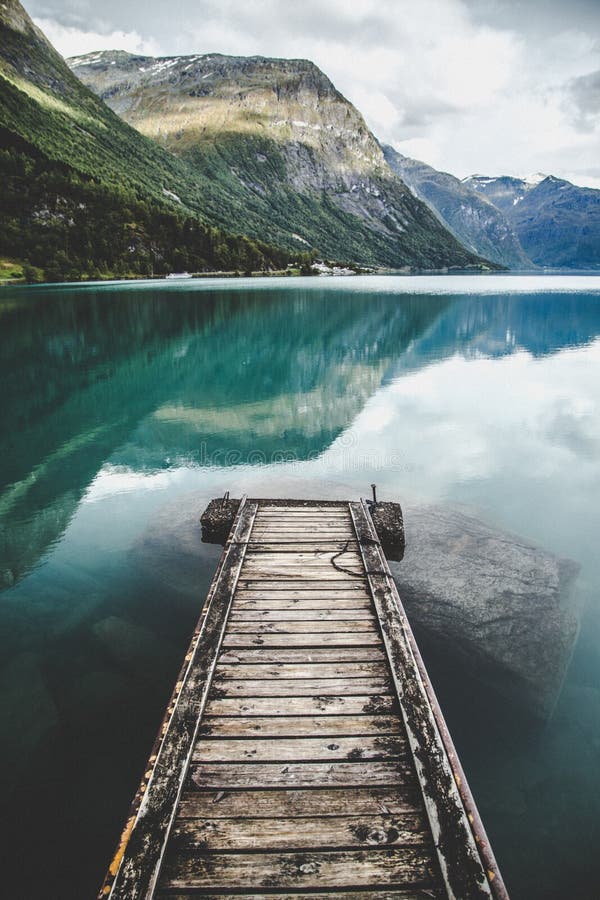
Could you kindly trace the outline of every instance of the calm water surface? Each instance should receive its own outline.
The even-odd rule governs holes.
[[[501,698],[488,693],[445,652],[425,651],[434,682],[513,898],[596,898],[600,869],[600,561],[600,277],[481,277],[310,279],[5,289],[0,293],[0,698],[3,728],[0,775],[10,854],[3,870],[3,892],[12,898],[86,898],[94,895],[124,820],[220,551],[200,543],[198,516],[209,498],[220,494],[357,498],[377,482],[381,498],[462,505],[489,524],[513,531],[581,565],[577,589],[585,605],[578,642],[553,718],[543,729],[526,727]]]

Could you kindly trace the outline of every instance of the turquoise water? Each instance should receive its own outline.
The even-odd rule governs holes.
[[[596,547],[600,530],[600,279],[592,277],[482,277],[295,279],[147,283],[5,289],[0,294],[0,521],[0,698],[3,725],[1,789],[10,838],[3,887],[12,898],[81,898],[94,895],[126,815],[218,557],[219,548],[200,544],[198,517],[209,498],[220,494],[357,498],[376,481],[381,498],[459,505],[491,525],[515,532],[580,565],[581,631],[553,718],[544,728],[526,727],[501,697],[489,694],[448,652],[424,648],[436,688],[513,898],[595,898],[600,870],[600,556]]]

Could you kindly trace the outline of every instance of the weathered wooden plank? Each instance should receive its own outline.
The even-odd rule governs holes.
[[[111,900],[136,900],[146,897],[160,865],[169,830],[183,785],[199,722],[199,715],[204,708],[227,620],[227,616],[243,560],[247,541],[257,510],[256,504],[241,503],[233,530],[234,540],[226,548],[208,596],[206,610],[195,632],[158,738],[148,763],[147,772],[134,802],[134,807],[124,830],[119,847],[109,869],[103,892],[110,895]]]
[[[340,526],[334,530],[321,528],[316,526],[309,529],[305,527],[293,528],[289,526],[282,530],[269,526],[263,526],[257,530],[264,532],[264,539],[256,533],[251,535],[250,542],[254,544],[265,543],[276,543],[278,547],[295,542],[302,544],[314,542],[341,544],[340,549],[344,548],[347,544],[349,548],[355,549],[357,545],[357,538],[352,528],[346,530],[346,526]],[[301,536],[296,540],[294,536],[297,529]]]
[[[350,541],[355,547],[356,537],[351,524],[339,523],[337,524],[333,522],[320,524],[315,522],[307,522],[285,523],[281,522],[276,524],[258,523],[252,533],[253,542],[262,536],[267,541],[272,542],[276,540],[293,540],[295,535],[300,535],[303,540],[308,540],[324,539],[330,541],[340,541],[344,544]]]
[[[275,534],[263,542],[253,540],[249,541],[250,549],[254,552],[269,552],[273,553],[286,552],[306,552],[317,551],[328,553],[332,555],[346,548],[350,551],[358,551],[358,543],[356,539],[341,539],[321,541],[308,537],[296,542],[278,539]]]
[[[204,763],[192,764],[190,771],[191,781],[202,789],[309,787],[335,786],[342,787],[359,787],[365,784],[372,786],[386,786],[395,785],[399,787],[415,777],[413,767],[401,760],[388,761],[340,762],[264,763]]]
[[[282,595],[305,597],[305,599],[311,599],[311,595],[305,596],[307,591],[313,593],[312,599],[324,599],[326,603],[341,597],[371,599],[366,580],[355,578],[344,573],[338,578],[321,578],[318,572],[306,569],[301,573],[289,573],[283,574],[270,572],[266,575],[246,572],[239,585],[235,599],[245,599],[246,595],[259,599],[264,595],[275,594],[275,597],[265,597],[265,599],[281,599]]]
[[[302,517],[320,516],[324,517],[331,516],[349,516],[349,509],[348,500],[342,505],[337,505],[302,508],[290,505],[269,508],[259,505],[259,515],[264,518],[273,515],[284,515]]]
[[[215,672],[215,684],[225,679],[247,679],[341,678],[350,680],[368,677],[389,678],[389,668],[382,662],[338,662],[320,663],[305,662],[301,663],[284,663],[270,664],[266,663],[244,664],[223,664],[219,663]]]
[[[362,787],[343,790],[322,787],[309,789],[208,791],[192,790],[183,793],[179,809],[179,818],[237,818],[276,817],[295,818],[332,816],[395,815],[423,811],[421,796],[417,788],[398,790],[394,787]],[[298,823],[300,829],[304,823]]]
[[[280,737],[276,740],[265,738],[221,738],[201,736],[197,742],[192,757],[194,763],[238,762],[243,763],[284,762],[288,763],[369,760],[388,760],[406,757],[407,743],[403,735],[389,736],[359,736],[347,737]]]
[[[229,623],[237,622],[300,621],[347,621],[354,620],[375,622],[375,618],[372,612],[365,605],[352,608],[341,606],[331,609],[314,608],[303,609],[291,603],[287,608],[280,607],[273,610],[265,609],[248,609],[244,607],[240,608],[233,602]]]
[[[304,529],[313,527],[321,531],[342,531],[350,537],[355,538],[352,522],[342,516],[334,516],[330,519],[324,515],[321,519],[298,516],[297,517],[285,519],[284,517],[280,518],[263,517],[256,522],[255,528],[263,531],[279,529],[291,529],[293,528]]]
[[[245,567],[243,577],[252,580],[280,580],[284,578],[291,581],[295,579],[303,582],[308,577],[315,580],[332,581],[338,581],[345,584],[356,582],[360,585],[365,583],[362,562],[341,557],[338,561],[341,569],[337,568],[325,557],[298,562],[288,561],[284,555],[276,559],[267,559],[264,554],[257,554],[248,561]]]
[[[352,522],[349,515],[332,515],[322,516],[314,515],[310,516],[306,515],[299,516],[293,515],[274,515],[270,514],[257,516],[256,525],[262,527],[272,527],[274,530],[281,526],[313,525],[326,527],[335,526],[352,529]]]
[[[349,508],[349,501],[345,500],[329,500],[325,501],[309,500],[277,499],[270,498],[257,501],[260,514],[267,512],[286,510],[296,513],[308,512],[309,513],[317,511],[324,513],[340,511],[348,512]]]
[[[291,525],[295,526],[314,525],[326,527],[333,526],[346,528],[352,530],[352,520],[348,514],[308,515],[300,515],[268,514],[257,517],[256,525],[262,527],[271,527],[276,528],[282,525]]]
[[[172,854],[167,861],[159,884],[162,889],[225,889],[287,888],[310,888],[377,887],[398,885],[404,888],[408,885],[420,886],[434,884],[436,874],[433,868],[429,847],[367,850],[262,854],[258,853],[242,854]]]
[[[300,517],[305,516],[309,517],[318,516],[324,517],[337,516],[349,516],[349,508],[347,502],[342,505],[306,507],[295,507],[290,505],[282,506],[265,506],[261,504],[258,510],[258,514],[261,518],[280,515]]]
[[[272,581],[277,580],[281,589],[285,589],[287,583],[295,581],[299,583],[299,587],[311,588],[311,582],[317,581],[322,582],[325,589],[327,589],[327,583],[331,583],[331,589],[336,590],[347,588],[356,588],[366,590],[365,582],[357,567],[352,567],[346,572],[341,573],[332,567],[311,564],[304,566],[290,566],[271,564],[265,565],[259,563],[248,566],[243,573],[244,581],[268,580]],[[349,574],[356,571],[357,575]]]
[[[345,507],[322,509],[295,509],[291,508],[267,509],[259,507],[258,515],[261,519],[265,519],[283,517],[299,519],[304,518],[319,518],[327,520],[334,518],[344,518],[349,519],[349,510],[347,506]]]
[[[276,587],[260,587],[259,582],[263,579],[252,579],[244,578],[243,583],[235,593],[235,600],[281,600],[282,596],[292,600],[296,597],[300,600],[344,600],[358,597],[364,600],[370,600],[371,596],[362,582],[357,579],[345,583],[339,580],[331,582],[329,586],[317,578],[313,581],[308,577],[304,579],[281,579]]]
[[[246,556],[245,568],[269,568],[297,569],[301,571],[308,566],[318,570],[331,571],[342,579],[350,577],[354,577],[336,567],[331,561],[335,554],[318,551],[302,555],[298,554],[289,554],[284,552],[277,554],[260,552]],[[335,559],[336,564],[344,569],[352,567],[363,575],[362,561],[353,553],[345,553]]]
[[[272,515],[294,515],[298,516],[305,515],[310,516],[315,514],[328,516],[331,515],[349,515],[348,500],[338,504],[303,507],[297,506],[287,503],[283,505],[267,505],[260,504],[258,512],[259,516]]]
[[[241,738],[255,736],[271,737],[294,736],[316,737],[322,735],[331,737],[347,735],[403,734],[403,725],[400,719],[394,716],[340,715],[322,716],[272,716],[268,717],[216,716],[205,716],[199,730],[199,735],[206,735]]]
[[[258,515],[262,521],[267,520],[281,518],[286,518],[294,520],[310,519],[318,519],[326,522],[336,519],[351,521],[348,508],[344,509],[316,510],[308,510],[304,511],[287,509],[277,510],[269,510],[259,509]]]
[[[259,520],[261,523],[280,520],[287,520],[296,523],[305,521],[309,522],[316,521],[325,524],[332,522],[339,522],[344,523],[347,527],[352,528],[352,521],[348,511],[341,512],[331,511],[326,513],[316,512],[300,514],[293,512],[282,512],[278,513],[259,511]]]
[[[438,898],[446,898],[446,893],[440,889],[415,887],[404,889],[355,891],[341,893],[328,891],[324,893],[319,891],[283,893],[278,890],[276,894],[270,893],[240,893],[236,891],[235,895],[211,892],[207,894],[172,892],[164,892],[160,891],[156,894],[157,900],[198,900],[199,895],[212,900],[232,900],[232,895],[237,900],[274,900],[275,896],[279,900],[438,900]]]
[[[304,510],[288,508],[270,509],[259,508],[258,515],[261,520],[281,517],[285,518],[300,519],[305,518],[309,519],[316,518],[326,520],[326,521],[335,518],[342,518],[349,519],[350,517],[348,506],[344,508],[316,509],[310,509]]]
[[[352,523],[345,520],[331,521],[325,519],[321,522],[307,521],[298,520],[274,523],[262,521],[257,522],[253,530],[254,535],[258,532],[268,532],[273,536],[275,532],[282,533],[286,531],[321,532],[328,534],[339,532],[355,540],[355,535],[352,527]]]
[[[264,566],[272,564],[279,566],[301,568],[307,565],[312,565],[331,568],[337,571],[331,562],[332,557],[336,557],[335,561],[345,567],[351,564],[355,567],[362,567],[362,560],[358,553],[349,551],[337,556],[335,552],[318,549],[311,551],[281,551],[276,553],[271,551],[257,551],[247,552],[244,566],[252,566],[260,564]]]
[[[258,517],[261,522],[266,522],[284,520],[296,522],[307,521],[316,521],[325,523],[339,521],[346,523],[352,528],[352,522],[348,509],[344,510],[333,510],[326,512],[312,511],[308,512],[299,512],[287,510],[276,511],[265,511],[259,510]]]
[[[304,819],[299,827],[298,819],[275,818],[244,819],[180,819],[172,829],[170,849],[177,852],[270,851],[323,850],[362,847],[419,846],[430,845],[431,837],[427,823],[423,815],[413,813],[393,816],[382,815],[358,817],[317,817]]]
[[[325,601],[312,599],[307,600],[298,598],[286,599],[282,597],[276,600],[262,600],[260,596],[239,598],[235,597],[232,608],[237,614],[243,611],[284,611],[288,610],[329,612],[334,613],[345,610],[356,612],[362,610],[371,613],[373,608],[370,600],[366,598],[336,598],[327,601],[328,606],[327,610],[324,609]]]
[[[226,632],[223,642],[223,647],[246,647],[261,646],[273,648],[278,647],[314,647],[381,646],[381,638],[376,632],[336,633],[326,632],[322,633],[314,632],[298,634],[280,633],[261,633],[257,631],[252,633],[242,634]]]
[[[246,560],[243,572],[243,578],[254,577],[279,578],[295,579],[303,581],[308,577],[315,579],[341,581],[361,581],[364,576],[362,566],[356,562],[340,560],[340,564],[350,571],[342,571],[335,568],[328,562],[319,560],[307,561],[300,564],[287,563],[285,559],[277,560],[263,560],[260,556],[253,559]]]
[[[280,545],[276,550],[267,550],[263,549],[264,545],[255,543],[248,550],[246,557],[247,560],[251,560],[257,557],[264,559],[278,559],[285,558],[291,561],[319,560],[327,562],[338,553],[342,559],[353,558],[362,564],[362,560],[359,551],[358,544],[354,543],[352,546],[345,549],[345,541],[342,547],[342,551],[328,551],[317,545],[314,549],[309,549],[305,546],[298,550],[294,550],[289,546]]]
[[[387,661],[383,647],[307,648],[287,648],[258,649],[254,648],[224,649],[219,658],[219,665],[229,663],[309,663],[342,662]]]
[[[332,581],[330,587],[321,586],[307,577],[303,581],[297,580],[295,584],[289,583],[282,577],[277,588],[268,588],[246,587],[247,582],[236,591],[236,600],[280,600],[285,597],[289,600],[323,600],[326,604],[327,600],[351,600],[356,599],[367,600],[371,599],[364,585],[358,580],[344,584],[339,581]]]
[[[339,632],[366,633],[376,633],[376,627],[373,619],[365,618],[360,619],[334,620],[323,620],[315,619],[307,621],[289,620],[251,621],[251,622],[235,620],[229,622],[227,631],[228,635],[249,633],[260,634],[291,634],[300,635],[306,633],[335,633]]]
[[[281,520],[277,522],[263,523],[257,523],[253,532],[253,540],[259,535],[264,534],[268,536],[268,540],[272,541],[281,536],[298,533],[312,537],[316,534],[324,534],[329,540],[334,539],[336,535],[343,535],[345,541],[356,540],[351,523],[337,522],[325,522],[321,523],[313,521],[294,522]]]
[[[302,679],[298,678],[286,679],[285,678],[248,680],[224,679],[214,683],[211,697],[227,698],[238,697],[288,697],[345,695],[349,696],[392,693],[393,688],[391,679],[387,676],[383,678],[372,677],[347,679],[341,678],[314,678]]]
[[[293,716],[304,715],[308,716],[349,714],[384,715],[397,712],[397,702],[395,697],[388,695],[365,695],[361,696],[327,696],[275,698],[271,697],[211,699],[206,706],[206,715],[217,716]]]

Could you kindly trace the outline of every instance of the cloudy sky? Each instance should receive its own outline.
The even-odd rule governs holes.
[[[211,52],[310,58],[326,72],[342,92],[361,110],[376,135],[406,154],[462,177],[474,173],[523,175],[540,171],[565,177],[577,183],[600,188],[600,0],[326,0],[110,0],[25,0],[25,7],[64,56],[115,48],[157,55]]]

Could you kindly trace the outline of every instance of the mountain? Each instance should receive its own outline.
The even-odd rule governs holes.
[[[536,265],[549,267],[588,268],[600,268],[600,190],[579,187],[563,179],[538,174],[524,179],[475,175],[465,179],[464,184],[495,205],[505,216],[517,235],[525,252]]]
[[[244,238],[228,235],[212,226],[204,205],[204,180],[188,165],[129,127],[75,77],[17,0],[4,0],[0,8],[0,252],[45,269],[37,275],[55,280],[100,274],[160,272],[185,268],[256,268],[285,266],[293,255]],[[233,219],[230,230],[240,231]]]
[[[465,178],[461,183],[470,190],[476,191],[479,195],[483,196],[506,214],[510,214],[517,205],[522,202],[526,195],[549,177],[542,173],[538,173],[522,178],[507,176],[491,177],[477,174]]]
[[[389,166],[413,191],[416,195],[428,205],[441,221],[464,245],[475,253],[508,268],[532,268],[532,263],[525,253],[513,228],[504,213],[502,206],[470,185],[447,173],[438,171],[424,163],[404,156],[391,147],[384,145],[382,149]]]
[[[212,221],[229,228],[233,222],[244,231],[289,248],[312,248],[324,256],[392,267],[413,266],[433,268],[479,264],[481,260],[462,246],[389,168],[379,145],[356,110],[313,63],[303,60],[234,57],[217,54],[153,58],[116,51],[87,54],[67,61],[75,74],[130,125],[194,168],[203,181],[203,206]]]

